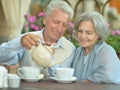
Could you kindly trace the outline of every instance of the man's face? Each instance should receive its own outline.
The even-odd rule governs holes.
[[[60,37],[64,35],[65,32],[67,27],[70,20],[70,18],[69,14],[68,14],[63,11],[59,10],[55,10],[48,16],[46,16],[46,18],[44,20],[45,27],[44,36],[45,41],[48,42],[48,41],[52,43],[57,41]]]

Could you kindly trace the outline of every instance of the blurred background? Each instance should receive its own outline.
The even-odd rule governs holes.
[[[73,21],[75,21],[75,20],[79,14],[80,14],[85,11],[97,11],[103,14],[107,20],[110,25],[111,29],[120,29],[120,0],[74,0],[76,1],[72,0],[63,0],[65,1],[71,5],[74,10],[75,13]],[[37,15],[39,12],[43,11],[46,6],[50,0],[30,0],[32,1],[29,9],[29,13],[32,15]]]
[[[24,16],[26,14],[32,17],[33,16],[38,16],[39,13],[43,12],[45,8],[49,2],[50,0],[0,0],[0,43],[8,41],[15,38],[16,37],[23,33],[30,31],[31,30],[25,29],[26,20]],[[110,27],[111,33],[112,31],[116,31],[118,32],[117,36],[117,39],[115,38],[111,40],[111,38],[110,36],[110,40],[106,41],[109,43],[114,47],[118,44],[116,49],[120,51],[120,39],[118,39],[119,38],[120,22],[120,0],[63,0],[65,1],[69,4],[70,4],[72,8],[73,8],[75,13],[74,17],[72,21],[73,26],[74,24],[74,22],[80,14],[86,11],[97,11],[101,13],[104,16],[108,23],[108,26]],[[66,32],[65,36],[69,39],[71,40],[71,39],[75,38],[74,34],[73,33],[74,31],[72,27],[72,31]],[[115,41],[115,40],[117,41],[111,44],[111,42]],[[73,41],[73,43],[77,43],[75,42]],[[110,35],[112,36],[112,34]]]

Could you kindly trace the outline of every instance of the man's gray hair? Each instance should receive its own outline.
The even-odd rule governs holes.
[[[61,10],[69,14],[70,15],[70,19],[72,19],[74,14],[74,12],[72,8],[69,4],[62,0],[54,0],[50,1],[50,2],[47,7],[46,10],[46,15],[50,15],[48,14],[53,13],[51,12],[57,9]]]
[[[78,28],[78,27],[80,23],[80,22],[85,21],[92,21],[94,25],[96,31],[100,38],[99,42],[104,41],[106,40],[108,36],[110,31],[109,30],[108,25],[107,27],[107,22],[106,22],[104,17],[98,12],[93,12],[87,11],[89,12],[86,12],[80,15],[75,23],[75,27],[74,27],[77,32]]]

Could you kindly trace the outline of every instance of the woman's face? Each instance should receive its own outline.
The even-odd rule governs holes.
[[[87,49],[91,50],[98,40],[99,38],[98,34],[96,33],[94,25],[92,21],[81,21],[78,27],[78,39],[81,46]]]
[[[44,37],[45,41],[48,41],[52,43],[57,41],[62,35],[63,37],[63,35],[65,32],[67,27],[70,20],[70,15],[64,12],[65,11],[58,10],[54,10],[51,14],[44,19],[45,29],[44,33]]]

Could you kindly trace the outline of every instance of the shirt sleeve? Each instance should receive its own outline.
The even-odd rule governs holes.
[[[120,84],[120,70],[119,72],[120,66],[120,61],[117,56],[114,49],[111,47],[107,47],[109,48],[105,48],[103,49],[97,54],[96,59],[98,61],[97,63],[93,63],[98,66],[92,74],[92,75],[88,77],[88,80],[90,80],[94,82],[103,83],[101,82],[106,83],[113,83]]]
[[[20,60],[21,60],[23,56],[23,54],[25,50],[24,46],[23,48],[20,42],[21,38],[23,35],[20,36],[10,41],[2,43],[0,46],[0,64],[10,65],[13,64],[17,64],[19,59]]]

